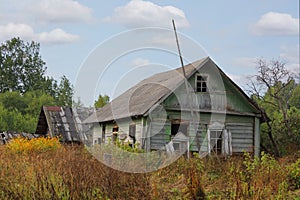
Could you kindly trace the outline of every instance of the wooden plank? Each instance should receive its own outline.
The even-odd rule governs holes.
[[[234,147],[236,148],[232,148],[233,153],[238,153],[249,152],[253,152],[253,147],[244,148]]]
[[[156,135],[151,137],[151,141],[154,140],[165,140],[170,136],[160,134],[158,135]]]
[[[253,146],[253,144],[232,144],[232,148],[252,148]]]
[[[253,136],[251,135],[240,135],[242,134],[238,135],[232,136],[232,140],[233,140],[237,139],[236,140],[240,139],[244,140],[243,139],[249,140],[253,140]]]
[[[253,138],[249,138],[237,139],[233,138],[232,140],[232,144],[249,144],[253,145]]]
[[[246,138],[253,138],[253,137],[252,133],[234,133],[230,132],[232,133],[232,138],[240,139],[239,138],[241,139]]]
[[[253,127],[253,124],[251,123],[226,123],[226,127],[229,126],[234,126],[234,127],[238,126],[242,126]]]
[[[165,147],[165,144],[153,144],[151,143],[150,147],[152,150],[156,150],[161,149]]]
[[[227,126],[226,129],[231,130],[244,130],[253,131],[253,127],[243,126]]]

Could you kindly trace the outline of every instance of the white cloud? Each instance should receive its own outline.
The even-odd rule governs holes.
[[[288,69],[293,72],[298,72],[300,68],[300,64],[299,49],[300,46],[299,45],[293,46],[289,46],[283,45],[281,48],[280,59],[281,59],[285,62]]]
[[[151,64],[149,63],[151,62],[147,59],[141,58],[137,58],[133,60],[131,64],[131,65],[136,66],[143,66]]]
[[[34,35],[35,35],[33,30],[32,27],[26,24],[20,23],[21,24],[9,23],[5,25],[0,25],[0,39],[2,40],[9,39],[13,37],[19,37],[25,39],[33,39]]]
[[[233,63],[234,65],[239,66],[243,68],[254,68],[258,65],[257,64],[259,58],[258,57],[254,58],[248,57],[240,57],[235,59],[234,58]]]
[[[104,21],[118,23],[130,28],[145,27],[166,27],[171,28],[172,24],[171,20],[174,19],[178,28],[186,27],[190,26],[183,11],[178,8],[171,6],[160,6],[151,2],[147,1],[137,0],[133,0],[124,6],[119,7],[115,8],[113,15],[104,19]]]
[[[244,69],[248,67],[248,69],[244,71],[249,71],[251,68],[256,70],[254,72],[255,74],[258,66],[258,60],[261,59],[265,59],[268,61],[274,60],[278,60],[284,62],[286,67],[290,72],[295,73],[299,73],[300,67],[300,56],[299,58],[300,53],[299,51],[300,45],[291,46],[287,45],[283,45],[279,48],[281,52],[277,58],[275,57],[270,58],[258,57],[252,57],[254,58],[248,57],[243,57],[237,58],[233,60],[233,65],[239,66],[239,67]],[[233,80],[237,80],[237,82],[241,82],[241,79],[237,76],[232,75],[233,79]]]
[[[153,45],[158,45],[162,47],[162,48],[165,47],[177,48],[174,33],[170,33],[172,32],[168,33],[163,33],[159,35],[155,35],[153,38],[149,38],[149,43]],[[181,42],[180,40],[179,42]]]
[[[273,12],[269,12],[263,15],[260,18],[253,27],[253,31],[255,34],[262,35],[284,35],[288,36],[299,35],[299,18],[293,18],[290,14]]]
[[[67,33],[61,29],[55,29],[49,32],[43,32],[37,35],[38,39],[41,43],[50,44],[56,44],[67,43],[71,43],[75,42],[79,40],[79,36]]]
[[[0,40],[5,40],[9,39],[13,37],[19,37],[24,40],[34,40],[40,42],[44,44],[61,44],[74,42],[78,40],[79,40],[79,36],[67,33],[61,29],[55,29],[49,32],[35,33],[32,27],[29,25],[21,23],[19,24],[13,23],[9,23],[6,25],[0,25]]]
[[[230,79],[240,87],[243,88],[245,88],[249,82],[249,75],[239,75],[231,74],[227,74]]]
[[[31,4],[26,8],[37,21],[48,22],[60,23],[69,22],[90,22],[93,20],[92,13],[92,9],[88,7],[82,5],[76,1],[70,0],[33,0]]]

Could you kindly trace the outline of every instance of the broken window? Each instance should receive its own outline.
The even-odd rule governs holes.
[[[216,154],[221,154],[222,152],[222,135],[223,131],[221,130],[210,130],[210,140],[211,152],[214,152]]]
[[[119,127],[116,125],[115,125],[112,130],[113,133],[112,138],[112,142],[115,143],[117,139],[117,136],[119,131]]]
[[[118,126],[114,126],[112,130],[113,133],[118,133],[119,129],[119,127]]]
[[[196,87],[196,92],[208,92],[207,83],[207,76],[197,75],[196,76],[196,84],[195,89]]]
[[[183,134],[187,135],[187,131],[188,125],[187,123],[183,123],[175,124],[175,123],[171,125],[171,136],[174,137],[178,132],[182,132]]]
[[[132,144],[128,144],[133,147],[134,143],[135,145],[136,139],[136,124],[134,123],[132,124],[130,124],[129,127],[129,136],[132,140],[133,141]]]
[[[106,127],[104,123],[102,126],[102,143],[105,143],[105,131]]]

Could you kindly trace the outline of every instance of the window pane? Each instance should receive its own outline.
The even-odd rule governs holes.
[[[207,82],[206,84],[207,80],[207,77],[205,77],[197,75],[196,78],[196,92],[207,92]]]

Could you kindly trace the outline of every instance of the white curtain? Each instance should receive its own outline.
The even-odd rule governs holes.
[[[232,151],[231,132],[229,130],[223,129],[222,144],[222,154],[225,155],[232,155]]]

